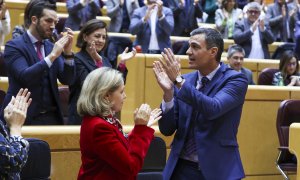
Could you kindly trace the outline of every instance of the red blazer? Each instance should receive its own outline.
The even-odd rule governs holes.
[[[99,179],[110,180],[108,179],[116,180],[120,179],[125,180],[131,180],[136,179],[136,176],[142,167],[144,159],[154,135],[154,130],[144,125],[135,125],[127,140],[122,133],[116,127],[99,117],[90,117],[88,116],[83,118],[80,135],[80,144],[82,165],[81,165],[78,176],[78,180],[88,180]]]

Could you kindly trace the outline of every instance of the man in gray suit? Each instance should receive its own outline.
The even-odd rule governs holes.
[[[107,14],[111,19],[108,29],[109,32],[118,32],[127,33],[129,28],[131,16],[134,10],[140,7],[139,6],[138,0],[107,0],[106,3],[107,10]]]
[[[274,38],[269,26],[264,20],[260,18],[261,9],[261,5],[256,2],[252,2],[247,5],[248,9],[247,10],[247,17],[237,21],[235,24],[233,36],[234,42],[242,46],[245,51],[245,57],[255,59],[269,59],[270,57],[268,48],[268,44],[274,43]]]
[[[248,69],[243,67],[243,65],[245,53],[244,49],[240,46],[236,44],[233,45],[228,48],[228,53],[227,58],[229,67],[239,72],[244,73],[247,78],[249,86],[250,85],[255,85],[254,81],[253,83],[252,71]]]

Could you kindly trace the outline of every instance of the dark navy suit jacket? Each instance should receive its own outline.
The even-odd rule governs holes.
[[[36,51],[27,33],[24,33],[23,35],[6,43],[5,48],[4,55],[6,67],[8,68],[8,75],[9,85],[7,93],[2,107],[6,107],[6,106],[10,101],[12,96],[15,96],[18,92],[20,88],[28,88],[31,93],[32,102],[28,110],[26,119],[25,124],[30,124],[31,119],[39,114],[41,110],[42,104],[42,85],[44,74],[48,73],[49,75],[51,90],[54,96],[55,102],[57,106],[61,122],[63,122],[63,118],[59,98],[58,90],[57,79],[63,84],[69,85],[73,81],[75,74],[75,67],[66,64],[64,58],[60,56],[60,57],[55,60],[50,68],[47,65],[46,61],[38,59]],[[45,53],[46,57],[51,52],[53,48],[53,44],[49,40],[45,40],[44,45]],[[1,113],[3,116],[3,110]]]
[[[243,106],[244,100],[248,85],[245,75],[232,69],[221,63],[221,67],[214,76],[212,80],[207,84],[203,92],[198,91],[196,88],[198,77],[197,71],[183,75],[185,82],[179,91],[175,86],[174,93],[174,107],[167,112],[163,112],[162,118],[159,122],[159,128],[162,134],[170,137],[174,132],[175,134],[171,147],[170,155],[163,173],[165,179],[170,179],[180,155],[189,130],[194,130],[200,167],[205,179],[212,180],[225,180],[240,179],[245,176],[239,152],[237,140],[237,133]],[[194,121],[194,129],[188,129],[190,122]],[[195,118],[191,118],[194,113]]]

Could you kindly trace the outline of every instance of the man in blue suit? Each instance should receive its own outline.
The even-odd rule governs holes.
[[[162,106],[163,113],[162,118],[159,122],[159,127],[162,134],[169,136],[175,133],[174,139],[172,143],[170,155],[163,173],[164,179],[170,179],[225,180],[241,179],[245,176],[239,152],[237,140],[237,133],[245,96],[247,89],[247,80],[245,75],[230,68],[226,65],[220,62],[224,44],[222,36],[217,30],[206,28],[198,28],[191,32],[191,36],[189,42],[189,48],[187,51],[189,67],[198,71],[181,76],[180,69],[180,62],[169,48],[163,54],[163,60],[154,62],[154,72],[158,83],[164,92]]]
[[[67,33],[53,45],[47,38],[50,38],[57,22],[58,18],[54,6],[45,1],[41,1],[32,7],[29,13],[31,22],[30,26],[26,33],[8,42],[5,47],[4,55],[6,66],[8,70],[9,87],[2,107],[5,107],[9,103],[12,96],[16,96],[20,88],[26,88],[30,91],[33,102],[31,106],[28,110],[28,114],[25,123],[27,125],[48,125],[63,124],[63,117],[62,115],[58,92],[57,79],[62,83],[68,85],[72,82],[75,75],[75,71],[73,59],[72,46],[73,37],[74,33],[71,29],[67,29]]]
[[[163,2],[160,0],[147,0],[147,4],[146,6],[135,9],[132,16],[129,29],[130,33],[136,35],[136,39],[133,46],[140,45],[142,48],[142,53],[159,54],[163,51],[164,48],[171,48],[171,42],[170,37],[173,30],[174,24],[174,20],[172,11],[168,8],[163,6]]]

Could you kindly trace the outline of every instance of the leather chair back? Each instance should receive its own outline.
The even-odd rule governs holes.
[[[163,178],[162,173],[166,163],[166,144],[163,139],[159,137],[155,137],[151,143],[148,151],[144,161],[144,164],[141,171],[138,174],[137,179],[140,180],[162,180]]]
[[[258,85],[272,85],[273,77],[275,73],[279,71],[278,69],[266,68],[264,69],[263,69],[259,75],[258,80]]]
[[[68,118],[68,108],[69,98],[69,94],[70,94],[68,86],[61,86],[57,89],[59,90],[59,94],[61,106],[63,115],[64,123],[65,124],[67,124]]]
[[[48,143],[42,140],[33,138],[27,138],[25,139],[29,142],[29,146],[28,159],[26,163],[21,172],[20,176],[22,180],[46,180],[50,179],[51,165],[51,157],[50,148]]]

